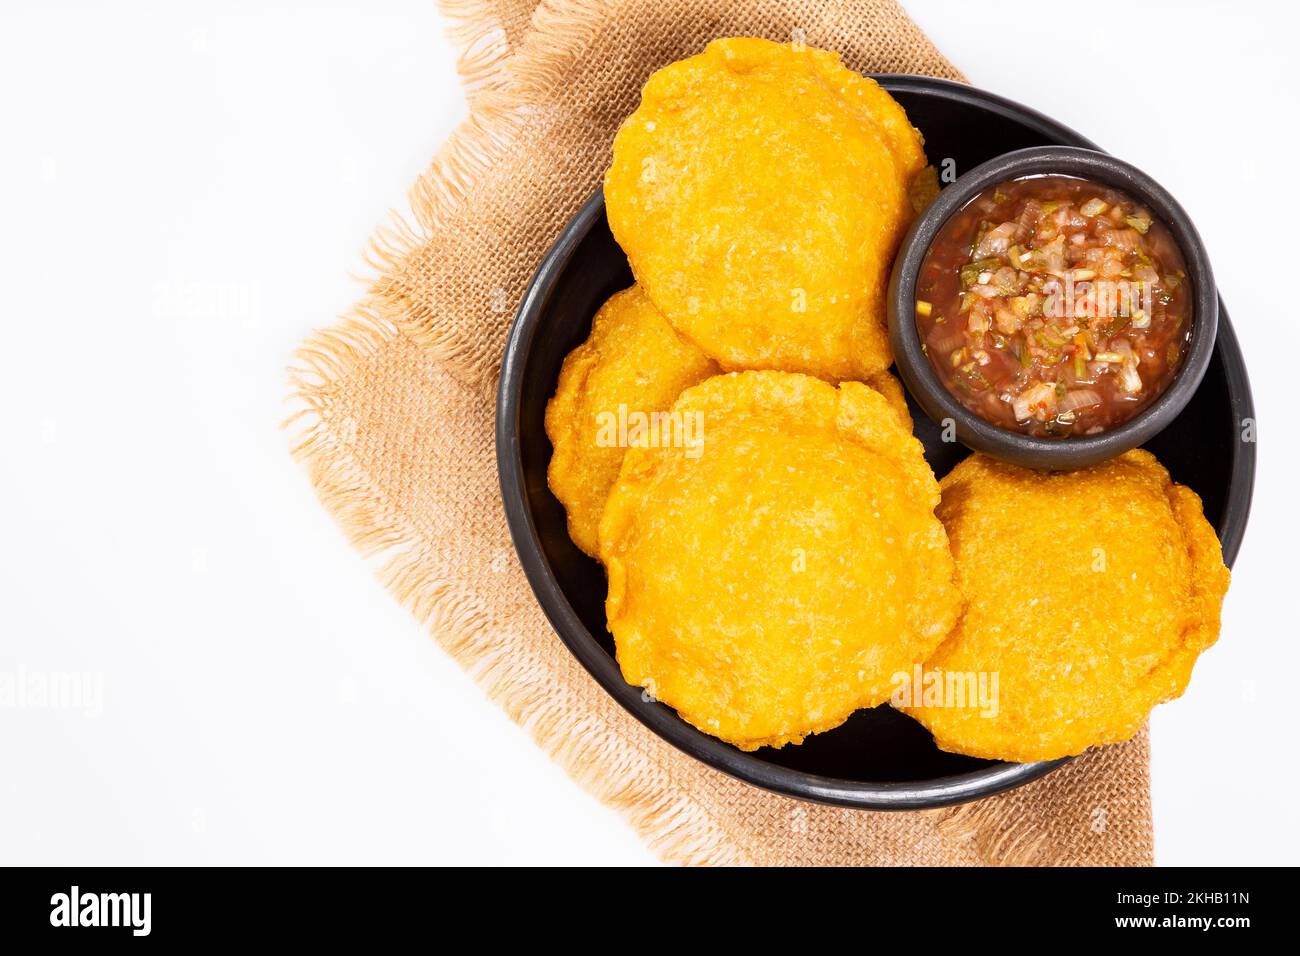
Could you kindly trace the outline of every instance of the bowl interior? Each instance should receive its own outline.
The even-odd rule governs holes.
[[[519,545],[532,583],[542,599],[553,622],[580,659],[598,649],[612,661],[614,648],[603,617],[606,580],[601,566],[578,550],[568,537],[564,510],[547,487],[546,470],[552,452],[542,421],[565,355],[588,335],[592,317],[607,297],[633,282],[626,258],[609,231],[599,195],[586,207],[552,255],[550,282],[546,294],[526,302],[519,321],[532,327],[512,339],[520,354],[508,355],[502,389],[517,388],[517,423],[503,426],[502,436],[514,428],[524,503],[541,556],[523,555],[530,543]],[[666,723],[681,725],[674,742],[717,767],[774,788],[823,800],[816,783],[934,785],[936,792],[955,778],[992,779],[1005,765],[939,751],[921,725],[885,706],[857,713],[841,727],[809,738],[803,745],[746,754],[697,733],[664,706],[610,687],[607,667],[601,681],[627,707],[663,734]],[[951,157],[961,173],[1004,151],[1050,143],[1092,146],[1080,136],[1030,111],[962,87],[909,77],[884,77],[881,82],[890,89],[925,136],[928,155],[936,165]],[[1198,491],[1221,538],[1230,529],[1234,542],[1225,541],[1225,553],[1234,554],[1240,533],[1227,527],[1235,521],[1244,526],[1245,514],[1230,514],[1234,467],[1240,472],[1237,415],[1250,401],[1234,410],[1222,339],[1199,390],[1176,421],[1147,446],[1168,466],[1174,478]],[[939,428],[910,399],[917,434],[938,477],[970,453],[964,446],[940,441]],[[1029,771],[1009,782],[1004,773],[987,792],[1032,778]],[[860,801],[841,795],[835,802],[877,805],[870,796]],[[1234,350],[1228,366],[1241,364]],[[1225,316],[1229,345],[1236,350]],[[978,795],[978,787],[957,799]]]

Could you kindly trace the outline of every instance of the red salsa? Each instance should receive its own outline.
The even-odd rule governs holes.
[[[1190,336],[1191,301],[1182,254],[1167,228],[1130,197],[1110,187],[1068,176],[1037,176],[1002,183],[978,195],[944,224],[922,263],[917,284],[916,321],[923,349],[942,381],[967,408],[996,425],[1030,435],[1062,437],[1095,434],[1121,424],[1150,404],[1175,378]]]

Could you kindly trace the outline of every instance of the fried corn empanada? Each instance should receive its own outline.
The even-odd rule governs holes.
[[[607,616],[623,674],[702,730],[747,750],[796,742],[839,725],[855,710],[887,701],[899,678],[936,649],[955,621],[959,604],[945,532],[933,513],[940,492],[920,448],[896,410],[882,395],[861,383],[847,382],[837,388],[810,376],[779,372],[740,372],[715,377],[685,391],[671,410],[703,422],[703,452],[693,459],[674,448],[630,448],[600,524],[600,554],[609,575]]]
[[[1078,754],[1089,747],[1127,740],[1141,728],[1153,706],[1180,696],[1199,654],[1218,639],[1221,603],[1230,579],[1216,537],[1194,492],[1175,483],[1151,453],[1136,449],[1102,464],[1069,473],[1036,472],[976,455],[959,464],[942,482],[943,499],[937,513],[947,528],[967,609],[954,631],[925,665],[926,674],[996,676],[996,707],[936,698],[903,708],[930,729],[941,749],[987,758],[1027,762]]]
[[[597,527],[610,488],[618,474],[627,445],[649,435],[653,414],[666,411],[683,389],[719,372],[717,366],[695,347],[676,334],[637,285],[611,296],[595,316],[589,337],[565,358],[555,394],[546,409],[545,429],[555,449],[548,468],[548,484],[567,512],[570,536],[585,553],[597,555]]]
[[[809,373],[830,381],[863,380],[891,364],[883,302],[893,256],[913,213],[913,188],[920,195],[926,161],[920,136],[896,101],[881,86],[842,65],[837,53],[750,38],[716,39],[701,54],[660,69],[646,83],[640,105],[617,133],[604,189],[610,226],[628,256],[638,282],[674,326],[727,369],[772,369]]]

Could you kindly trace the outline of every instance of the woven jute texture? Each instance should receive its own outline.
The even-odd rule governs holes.
[[[471,112],[411,190],[410,207],[374,235],[368,255],[376,277],[363,298],[342,322],[313,335],[300,349],[292,374],[292,444],[322,501],[394,594],[507,712],[588,791],[623,814],[664,860],[695,864],[1150,864],[1152,849],[1146,737],[1088,754],[1030,786],[960,808],[912,813],[876,813],[823,807],[768,794],[713,771],[672,749],[619,708],[575,661],[544,620],[514,556],[499,497],[494,454],[494,387],[507,326],[528,279],[561,228],[599,184],[617,125],[636,105],[639,89],[653,69],[701,50],[709,39],[733,34],[793,39],[840,52],[849,66],[864,72],[908,72],[962,78],[892,0],[734,0],[550,0],[447,0],[443,8],[458,46]]]

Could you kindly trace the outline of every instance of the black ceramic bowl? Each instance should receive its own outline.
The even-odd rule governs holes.
[[[633,282],[626,259],[610,234],[599,193],[579,210],[542,262],[524,298],[508,338],[500,378],[497,415],[497,453],[506,517],[526,575],[552,625],[574,655],[612,697],[662,738],[710,766],[748,782],[790,796],[853,807],[903,809],[943,806],[990,795],[1040,777],[1061,763],[1009,764],[940,752],[920,724],[886,706],[859,712],[838,729],[810,737],[803,745],[745,753],[694,729],[664,705],[648,701],[620,675],[603,611],[606,583],[602,568],[576,548],[568,537],[563,509],[547,488],[546,471],[552,450],[542,423],[564,356],[588,335],[593,314],[608,296]],[[1183,413],[1148,444],[1178,480],[1200,492],[1229,564],[1238,551],[1246,523],[1255,466],[1255,447],[1240,440],[1242,421],[1254,415],[1245,370],[1230,324],[1221,307],[1218,343],[1205,378]],[[882,76],[878,79],[899,101],[925,136],[932,161],[950,158],[967,170],[1005,151],[1046,144],[1093,145],[1068,128],[1014,103],[963,85],[913,76]],[[937,475],[941,476],[969,452],[962,445],[940,441],[940,428],[915,407],[916,432]]]
[[[1209,365],[1214,348],[1218,314],[1217,293],[1207,252],[1188,214],[1162,186],[1135,166],[1099,151],[1068,146],[1040,146],[1004,153],[974,168],[946,187],[906,234],[894,264],[888,294],[889,333],[899,375],[930,419],[954,421],[956,438],[969,447],[997,458],[1030,467],[1057,469],[1077,468],[1105,460],[1146,443],[1175,419],[1195,393]],[[1117,189],[1141,203],[1169,228],[1185,259],[1193,312],[1188,348],[1173,380],[1149,406],[1124,423],[1097,435],[1062,438],[1036,437],[999,427],[966,408],[943,383],[922,347],[915,318],[916,282],[924,258],[945,223],[979,194],[1000,183],[1037,175],[1061,175],[1094,181]]]

